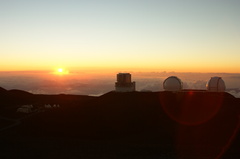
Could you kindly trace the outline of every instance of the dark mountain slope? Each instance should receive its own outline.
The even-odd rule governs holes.
[[[0,94],[4,94],[8,91],[4,89],[5,88],[0,87]]]
[[[108,155],[112,153],[116,154],[119,150],[121,144],[126,145],[128,150],[124,149],[125,155],[119,158],[145,158],[159,158],[164,154],[170,154],[167,158],[213,158],[223,154],[223,150],[230,150],[224,155],[229,156],[240,146],[235,140],[239,140],[239,126],[240,106],[239,100],[226,93],[195,92],[191,91],[174,93],[170,92],[134,92],[124,93],[110,92],[99,97],[78,96],[66,95],[33,95],[34,100],[39,102],[60,103],[64,106],[59,109],[49,109],[44,112],[33,115],[28,118],[24,119],[20,125],[1,133],[3,138],[12,138],[20,143],[25,139],[25,143],[38,144],[34,147],[44,147],[48,143],[60,149],[64,149],[64,153],[73,153],[73,158],[79,155],[79,151],[83,150],[79,147],[83,141],[94,143],[101,141],[112,143],[111,147],[104,147],[108,150],[100,151],[98,147],[96,150],[90,150],[94,153]],[[63,142],[74,145],[69,150],[66,145],[58,146]],[[142,148],[132,146],[141,144]],[[7,145],[12,143],[4,140]],[[55,154],[55,158],[59,158],[58,154]],[[113,150],[112,146],[118,147]],[[41,143],[37,140],[42,139]],[[37,153],[37,150],[32,150]]]
[[[29,104],[33,102],[33,94],[29,93],[25,91],[19,90],[10,90],[8,91],[4,89],[1,89],[0,92],[0,104],[2,107],[11,106],[22,104]]]

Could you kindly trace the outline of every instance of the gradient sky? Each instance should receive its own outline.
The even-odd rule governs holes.
[[[150,70],[169,71],[192,72],[219,72],[240,73],[240,0],[0,0],[0,71],[37,70],[49,70],[59,67],[64,67],[70,69],[96,68],[122,70]]]

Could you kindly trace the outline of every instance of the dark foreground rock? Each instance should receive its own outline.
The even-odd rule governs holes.
[[[239,129],[240,105],[239,100],[226,93],[189,92],[181,92],[177,93],[167,92],[142,92],[120,93],[111,92],[99,97],[64,95],[36,95],[17,92],[11,93],[2,89],[5,95],[0,118],[1,123],[0,139],[1,143],[0,158],[132,158],[161,158],[165,159],[192,158],[198,159],[207,158],[240,158],[240,140]],[[21,104],[25,104],[35,102],[34,106],[36,111],[26,115],[17,113],[15,109]],[[60,108],[47,109],[43,107],[43,103],[61,103]],[[13,103],[5,97],[11,97],[16,99]]]

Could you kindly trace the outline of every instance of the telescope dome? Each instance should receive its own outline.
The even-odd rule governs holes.
[[[225,83],[221,77],[211,77],[211,79],[207,82],[206,87],[207,87],[207,91],[214,92],[224,92],[226,88]]]
[[[182,82],[178,77],[174,76],[171,76],[166,79],[165,80],[163,83],[163,87],[165,91],[181,91],[183,86]]]

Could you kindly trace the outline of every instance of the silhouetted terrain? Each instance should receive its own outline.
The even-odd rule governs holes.
[[[110,92],[98,97],[94,97],[81,95],[37,95],[18,90],[6,90],[0,87],[0,144],[1,148],[0,158],[161,158],[165,159],[180,158],[214,158],[222,156],[222,158],[240,158],[240,138],[239,131],[240,100],[226,93],[212,93],[201,91],[196,92],[192,91],[180,92],[176,93],[170,92],[134,92],[124,93]],[[20,113],[16,110],[23,105],[33,105],[32,113]],[[60,107],[54,107],[48,108],[44,106],[47,104],[54,105],[59,103]]]

